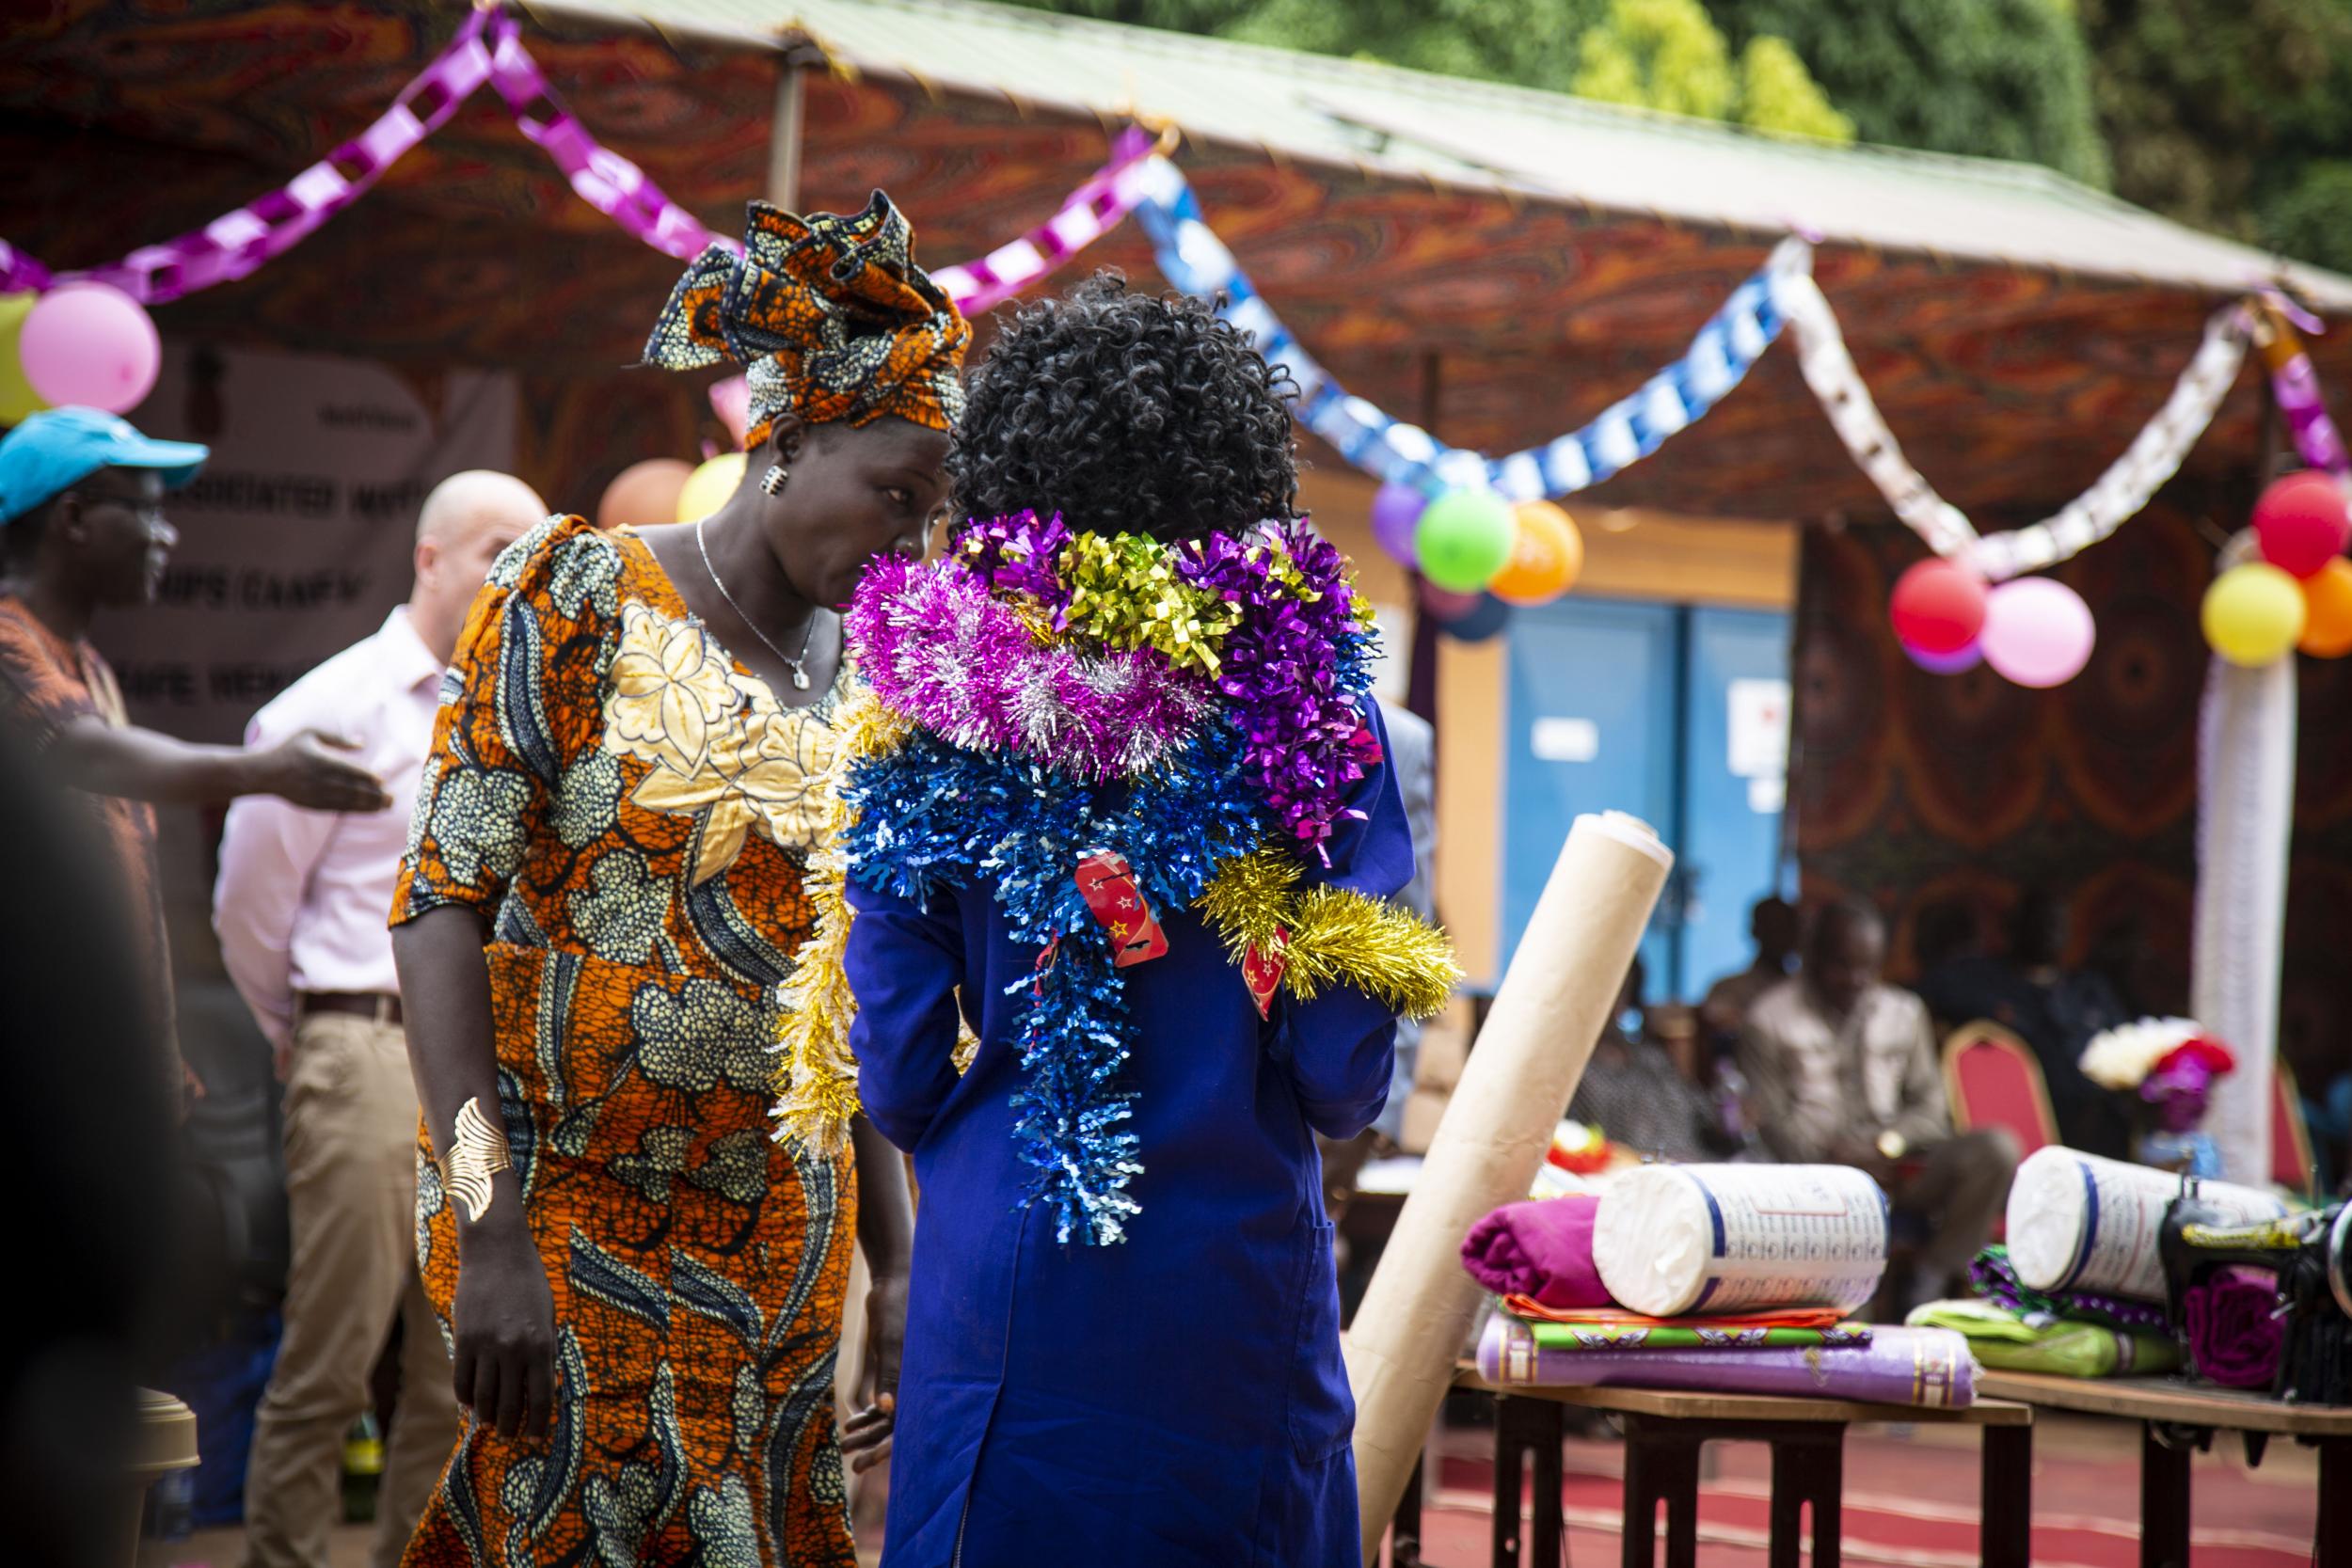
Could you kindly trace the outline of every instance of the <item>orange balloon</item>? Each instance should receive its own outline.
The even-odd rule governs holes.
[[[610,483],[598,503],[596,521],[598,529],[609,530],[620,527],[641,528],[677,522],[678,499],[694,466],[675,458],[653,458],[627,467]]]
[[[1562,508],[1545,499],[1521,502],[1513,509],[1516,529],[1510,561],[1487,582],[1487,590],[1508,604],[1530,606],[1546,603],[1566,592],[1578,578],[1584,561],[1584,546],[1575,523]]]
[[[2333,658],[2352,652],[2352,561],[2340,556],[2328,560],[2316,574],[2300,581],[2306,603],[2306,625],[2297,644],[2301,652],[2314,657]]]

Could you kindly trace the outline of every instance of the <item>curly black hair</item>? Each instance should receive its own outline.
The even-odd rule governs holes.
[[[1073,531],[1143,532],[1169,543],[1295,515],[1296,458],[1283,372],[1270,368],[1243,334],[1199,299],[1130,293],[1121,275],[1105,269],[1061,298],[1027,306],[1004,324],[985,358],[967,378],[967,404],[946,462],[958,511],[965,517],[990,518],[1033,509],[1041,516],[1058,512]]]

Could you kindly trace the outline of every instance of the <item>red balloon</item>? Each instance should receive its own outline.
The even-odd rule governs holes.
[[[1951,656],[1976,642],[1986,619],[1987,590],[1983,581],[1966,568],[1938,558],[1915,563],[1899,577],[1890,598],[1890,615],[1897,636],[1906,647],[1930,656]]]
[[[2352,532],[2352,515],[2344,488],[2334,477],[2316,470],[2306,470],[2279,479],[2264,491],[2253,507],[2252,520],[2264,559],[2298,578],[2310,578],[2342,552]]]

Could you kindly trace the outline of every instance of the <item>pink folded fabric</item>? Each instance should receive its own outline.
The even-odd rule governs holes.
[[[1598,1198],[1581,1194],[1510,1204],[1493,1211],[1474,1225],[1460,1249],[1465,1269],[1486,1289],[1499,1294],[1524,1296],[1553,1308],[1604,1307],[1614,1305],[1595,1266],[1591,1245]]]

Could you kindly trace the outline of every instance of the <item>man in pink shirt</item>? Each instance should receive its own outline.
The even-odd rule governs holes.
[[[456,1417],[449,1355],[418,1278],[414,1212],[417,1113],[387,920],[422,763],[429,750],[441,673],[495,555],[542,519],[546,507],[525,483],[480,469],[446,479],[426,499],[419,518],[412,594],[373,635],[325,661],[263,707],[248,726],[247,743],[259,747],[310,729],[330,730],[357,743],[354,760],[386,783],[393,809],[365,816],[301,811],[278,799],[246,798],[230,809],[222,848],[214,916],[229,973],[274,1046],[284,1094],[284,1140],[293,1245],[281,1347],[256,1421],[246,1491],[249,1568],[323,1568],[339,1503],[341,1439],[370,1401],[370,1375],[396,1317],[404,1326],[401,1391],[379,1497],[373,1568],[394,1568],[456,1436]]]

